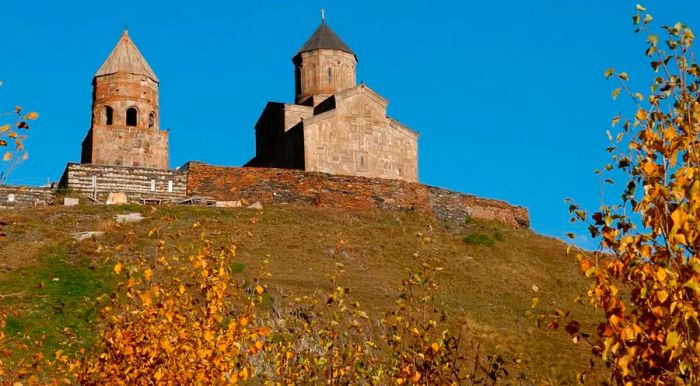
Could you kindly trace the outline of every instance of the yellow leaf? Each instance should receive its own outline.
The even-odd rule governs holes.
[[[3,157],[3,161],[8,161],[10,160],[12,156],[11,151],[10,153],[9,151],[5,153]]]
[[[637,119],[641,121],[642,120],[646,120],[648,116],[646,111],[643,109],[639,109],[636,114],[635,117]]]
[[[116,274],[120,274],[122,270],[123,266],[121,262],[119,262],[114,266],[114,270]]]
[[[249,369],[245,368],[238,372],[239,377],[244,381],[246,381],[249,375],[248,370]]]
[[[669,350],[675,349],[678,346],[679,342],[679,337],[677,332],[675,331],[671,331],[673,332],[668,333],[666,337],[666,345],[663,350],[665,352]]]
[[[264,291],[263,287],[259,285],[258,284],[255,288],[256,293],[259,295],[261,295]]]
[[[668,293],[664,290],[660,290],[656,292],[657,296],[657,297],[661,303],[665,302],[668,298],[669,297]]]
[[[434,353],[436,353],[440,350],[440,346],[436,343],[435,342],[431,344],[431,348]]]
[[[682,286],[693,290],[697,293],[700,293],[700,286],[695,282],[691,279],[690,279]]]
[[[416,372],[412,378],[412,382],[416,383],[417,382],[418,382],[421,377],[421,373],[417,371]]]
[[[9,130],[10,127],[9,124],[5,124],[5,125],[0,126],[0,132],[4,132]]]
[[[145,292],[145,293],[138,294],[142,301],[144,306],[150,306],[152,303],[151,297],[149,292]]]
[[[657,168],[656,164],[650,161],[647,161],[643,163],[642,168],[646,174],[650,176],[654,174],[656,172]]]
[[[666,282],[667,274],[666,270],[664,268],[660,267],[659,267],[656,272],[656,277],[659,282],[663,284],[664,283]],[[650,251],[649,254],[650,256]]]
[[[29,120],[34,120],[38,118],[39,116],[39,114],[35,112],[31,111],[33,112],[30,112],[24,116],[24,119]]]
[[[619,96],[621,89],[619,88],[615,88],[612,92],[612,99],[614,100]]]
[[[676,133],[675,128],[672,126],[668,126],[664,131],[663,129],[664,138],[668,140],[672,140],[677,136]]]
[[[149,268],[144,271],[144,277],[146,280],[146,281],[150,282],[152,277],[152,270]]]
[[[214,334],[212,331],[206,331],[204,335],[204,337],[205,341],[210,342],[213,340]]]

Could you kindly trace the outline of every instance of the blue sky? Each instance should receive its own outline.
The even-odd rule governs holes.
[[[635,1],[472,1],[438,2],[416,1],[182,1],[3,1],[0,68],[0,111],[10,111],[16,104],[41,113],[29,139],[30,159],[16,169],[9,182],[17,184],[41,184],[59,178],[67,161],[79,161],[80,145],[90,125],[91,78],[116,43],[124,25],[160,79],[161,127],[170,129],[171,167],[193,160],[238,167],[254,154],[254,124],[267,101],[293,102],[293,55],[320,23],[320,7],[327,9],[327,23],[359,55],[358,77],[390,101],[389,114],[419,132],[419,172],[421,182],[486,197],[501,199],[529,208],[535,231],[559,237],[571,230],[563,198],[572,197],[591,209],[599,204],[599,179],[592,171],[606,162],[607,131],[612,115],[632,110],[624,101],[612,102],[609,94],[616,84],[603,78],[604,69],[613,66],[630,74],[633,85],[646,92],[651,75],[644,53],[644,38],[631,32]],[[700,2],[688,0],[659,0],[644,3],[659,26],[680,21],[700,29]]]

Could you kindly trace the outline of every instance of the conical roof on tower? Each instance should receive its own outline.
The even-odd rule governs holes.
[[[298,54],[319,49],[331,49],[340,50],[356,56],[355,54],[331,29],[323,19],[321,24],[299,50],[297,53]]]
[[[142,75],[147,77],[158,83],[159,81],[157,77],[145,59],[129,36],[127,30],[124,30],[118,42],[110,54],[96,73],[94,77],[98,77],[118,73],[126,73],[136,75]]]

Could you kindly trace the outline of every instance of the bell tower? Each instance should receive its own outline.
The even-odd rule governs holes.
[[[315,106],[325,99],[337,92],[356,86],[356,72],[357,58],[355,54],[331,29],[325,21],[325,13],[322,9],[322,19],[321,24],[292,59],[295,67],[295,103],[304,105]]]
[[[108,57],[96,73],[93,79],[92,114],[91,127],[82,145],[81,162],[106,165],[141,167],[161,169],[168,169],[168,132],[160,130],[158,95],[159,80],[126,31],[124,30],[118,42]]]

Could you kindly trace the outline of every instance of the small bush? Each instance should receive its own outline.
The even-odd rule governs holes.
[[[244,263],[240,262],[234,262],[231,267],[232,272],[237,273],[241,273],[245,271],[246,266]]]
[[[481,245],[489,247],[494,247],[495,243],[494,239],[490,235],[482,233],[472,233],[464,237],[463,241],[468,244],[477,245]]]
[[[505,236],[503,232],[499,230],[495,232],[494,231],[493,238],[497,241],[503,241],[505,238]]]

